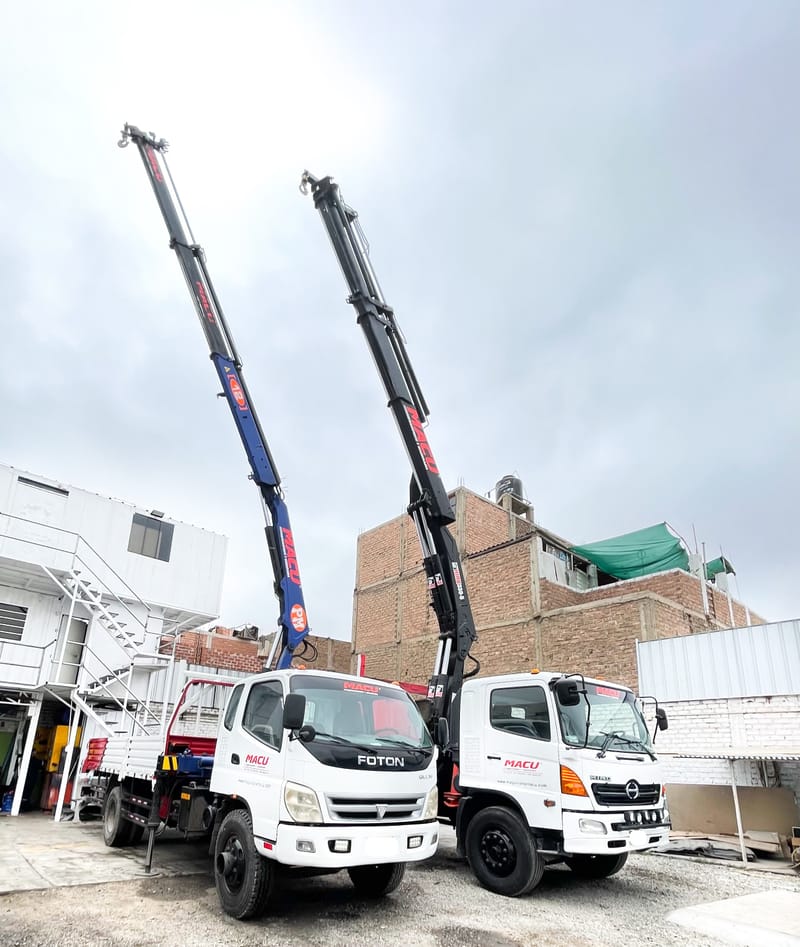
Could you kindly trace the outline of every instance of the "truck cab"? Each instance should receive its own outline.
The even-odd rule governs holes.
[[[576,872],[600,877],[613,874],[624,865],[628,852],[654,849],[668,841],[670,825],[661,766],[656,757],[639,701],[628,687],[601,681],[537,671],[467,680],[460,693],[459,733],[460,759],[456,787],[461,794],[456,818],[458,833],[474,871],[486,886],[506,894],[512,852],[519,846],[513,828],[486,817],[486,810],[505,809],[531,837],[540,865],[564,860]]]
[[[209,809],[204,821],[211,826],[217,888],[224,909],[236,917],[252,916],[268,898],[268,892],[259,889],[259,876],[273,876],[270,862],[315,873],[347,869],[356,888],[368,896],[388,893],[400,883],[406,863],[432,857],[438,845],[436,766],[437,751],[416,705],[399,686],[330,672],[289,669],[266,672],[235,685],[219,727],[215,758],[208,790]]]
[[[219,728],[210,792],[249,807],[258,848],[267,856],[290,865],[343,868],[368,862],[420,860],[434,854],[437,844],[435,747],[414,703],[399,686],[328,672],[284,670],[261,674],[234,687]],[[284,728],[284,705],[293,694],[303,708],[302,724],[296,729]]]

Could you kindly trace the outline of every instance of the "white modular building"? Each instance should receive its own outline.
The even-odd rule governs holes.
[[[171,519],[165,511],[150,510],[0,464],[0,792],[5,810],[16,814],[21,809],[60,809],[70,790],[70,772],[87,729],[108,729],[107,716],[133,730],[146,730],[160,723],[148,706],[154,691],[164,692],[164,678],[172,663],[171,642],[182,629],[197,627],[215,619],[219,613],[227,544],[225,536]]]

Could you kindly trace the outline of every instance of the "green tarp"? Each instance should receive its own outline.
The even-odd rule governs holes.
[[[600,570],[618,579],[634,578],[677,568],[688,571],[688,555],[680,540],[668,529],[666,522],[623,535],[581,546],[573,546],[571,551],[594,563]]]
[[[721,573],[726,573],[735,575],[735,571],[731,563],[724,557],[720,557],[706,563],[706,579],[712,579],[717,575]]]

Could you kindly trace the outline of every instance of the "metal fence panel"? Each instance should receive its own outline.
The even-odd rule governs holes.
[[[691,700],[800,694],[800,620],[795,620],[636,643],[640,694],[654,696],[661,701]]]

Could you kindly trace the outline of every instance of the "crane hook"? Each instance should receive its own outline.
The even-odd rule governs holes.
[[[307,170],[302,173],[301,180],[299,187],[300,192],[305,196],[308,194],[309,173]]]
[[[119,148],[126,148],[129,143],[129,135],[128,126],[127,123],[121,132],[121,137],[117,144]]]

